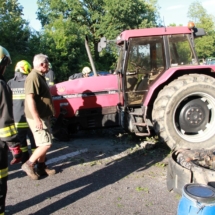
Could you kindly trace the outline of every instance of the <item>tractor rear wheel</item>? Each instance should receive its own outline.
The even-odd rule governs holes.
[[[152,115],[155,131],[160,137],[162,141],[166,142],[171,149],[185,148],[196,149],[210,149],[215,148],[215,79],[209,76],[200,74],[192,74],[188,75],[184,75],[173,81],[162,89],[155,101]]]

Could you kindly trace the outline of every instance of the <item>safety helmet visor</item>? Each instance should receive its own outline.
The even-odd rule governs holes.
[[[9,53],[4,47],[0,46],[0,65],[2,66],[6,66],[11,63],[12,63],[11,58]]]

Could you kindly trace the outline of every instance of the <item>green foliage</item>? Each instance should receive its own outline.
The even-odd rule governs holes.
[[[17,0],[10,0],[4,1],[0,0],[0,26],[1,26],[0,30],[1,40],[1,44],[4,44],[10,51],[10,49],[18,51],[26,51],[27,47],[26,46],[26,42],[27,42],[30,35],[30,31],[28,26],[28,22],[24,20],[21,18],[22,12],[22,7],[18,4]]]
[[[29,23],[26,20],[22,19],[22,13],[23,7],[19,4],[17,0],[8,0],[6,1],[0,0],[0,25],[1,45],[5,47],[9,52],[11,56],[12,60],[12,65],[8,66],[7,71],[5,74],[5,76],[7,80],[13,77],[14,75],[14,70],[15,64],[19,61],[24,59],[29,61],[31,64],[32,60],[31,54],[32,52],[32,45],[30,45],[30,40],[34,38],[33,33],[29,27]]]
[[[147,27],[155,26],[156,25],[155,14],[155,8],[151,5],[145,1],[133,0],[122,1],[118,0],[104,0],[105,4],[104,7],[104,11],[107,11],[106,12],[102,18],[102,22],[99,29],[98,30],[98,36],[102,36],[104,35],[108,38],[112,39],[114,38],[115,39],[118,34],[122,31],[127,29],[131,29]]]
[[[82,67],[87,65],[83,62],[88,62],[87,58],[87,54],[84,45],[84,41],[80,37],[78,33],[74,34],[76,31],[76,26],[68,23],[61,22],[56,21],[56,26],[54,30],[48,26],[46,26],[41,37],[41,44],[43,44],[43,47],[41,47],[42,52],[46,53],[49,57],[49,59],[53,66],[53,70],[56,72],[57,81],[67,80],[70,75],[74,73],[80,72]]]
[[[206,10],[202,5],[200,1],[195,1],[190,5],[188,15],[192,21],[193,20],[195,23],[196,27],[200,28],[204,28],[207,34],[208,35],[203,37],[195,40],[196,47],[196,51],[197,51],[199,57],[203,57],[205,58],[211,56],[213,56],[215,53],[215,48],[214,50],[215,42],[215,17],[209,14],[207,14]]]
[[[43,32],[41,36],[44,51],[49,57],[59,82],[60,81],[67,80],[70,75],[81,71],[84,66],[90,66],[88,57],[84,45],[85,36],[87,35],[89,40],[89,45],[95,65],[97,70],[105,70],[114,69],[117,54],[116,50],[111,47],[109,51],[104,51],[103,53],[99,54],[97,50],[98,43],[101,37],[105,35],[109,39],[115,39],[120,32],[126,29],[156,26],[156,0],[147,1],[133,0],[120,1],[118,0],[82,0],[84,1],[76,0],[39,0],[37,1],[39,9],[37,13],[43,27]]]

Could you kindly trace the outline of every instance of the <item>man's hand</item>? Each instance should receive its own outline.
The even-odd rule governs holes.
[[[21,162],[22,158],[22,152],[20,148],[20,146],[17,146],[13,147],[9,147],[10,151],[12,152],[13,158],[10,163],[11,165]]]
[[[43,129],[43,125],[41,120],[42,119],[38,118],[36,120],[35,118],[36,125],[36,129],[41,130]]]

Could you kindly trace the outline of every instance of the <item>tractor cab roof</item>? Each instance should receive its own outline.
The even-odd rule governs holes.
[[[198,37],[206,35],[204,29],[198,28],[193,27],[192,29],[185,26],[179,26],[177,27],[169,27],[151,28],[139,29],[127,30],[123,31],[117,38],[117,44],[123,43],[121,42],[123,41],[127,41],[131,38],[139,37],[156,36],[170,35],[181,34],[189,34],[193,33],[194,35],[194,37]]]

